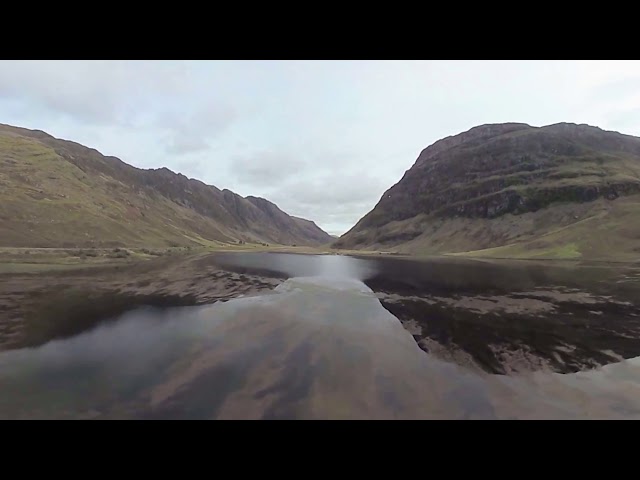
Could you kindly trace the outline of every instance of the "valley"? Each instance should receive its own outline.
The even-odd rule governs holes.
[[[77,144],[54,138],[42,132],[0,125],[0,365],[0,384],[13,393],[0,403],[0,417],[9,414],[23,418],[209,418],[453,418],[583,418],[596,412],[601,419],[627,417],[640,410],[635,397],[617,385],[640,355],[640,264],[640,140],[587,126],[563,124],[540,128],[517,123],[479,127],[428,146],[405,176],[382,196],[376,207],[340,238],[328,234],[311,221],[289,215],[264,198],[238,195],[164,169],[141,170]],[[610,401],[578,409],[574,400],[595,390],[580,374],[600,379]],[[38,372],[49,371],[79,396],[67,407],[68,398],[50,392]],[[97,383],[104,368],[115,379],[110,393],[97,388],[81,394],[75,375]],[[464,393],[456,410],[441,395],[450,389]],[[137,360],[129,369],[112,352],[121,350]],[[23,403],[22,392],[36,388],[44,393]],[[78,407],[87,394],[96,395],[96,404]],[[356,384],[367,388],[366,408]],[[527,406],[533,392],[541,397],[533,407]]]

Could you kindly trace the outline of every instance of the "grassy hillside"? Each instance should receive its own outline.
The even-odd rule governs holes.
[[[601,199],[593,202],[582,204],[561,204],[551,208],[519,215],[508,214],[494,220],[461,218],[451,219],[434,218],[426,216],[390,225],[390,235],[397,236],[401,231],[422,230],[421,234],[409,241],[392,246],[375,242],[367,249],[422,255],[445,254],[498,258],[580,259],[634,261],[640,260],[640,196],[635,195],[611,201]]]
[[[414,165],[399,182],[385,193],[375,208],[334,244],[338,248],[384,250],[416,254],[455,253],[480,256],[528,258],[616,258],[633,260],[640,255],[636,244],[640,237],[640,139],[583,125],[562,124],[539,128],[521,124],[483,126],[438,142],[423,151]]]
[[[265,212],[247,200],[227,190],[223,191],[167,170],[143,170],[132,167],[112,157],[105,157],[95,150],[51,137],[43,133],[0,125],[0,246],[15,247],[107,247],[130,246],[158,247],[236,244],[242,242],[316,245],[329,242],[330,237],[316,226],[300,225],[298,220],[290,217],[273,205],[270,212]],[[275,211],[280,221],[276,227],[271,216]]]

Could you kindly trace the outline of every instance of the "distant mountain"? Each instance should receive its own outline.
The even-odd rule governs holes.
[[[623,258],[629,260],[640,257],[640,138],[602,130],[596,127],[564,123],[537,128],[525,124],[509,123],[478,126],[466,132],[440,140],[422,151],[415,163],[395,185],[386,191],[376,206],[333,245],[338,248],[386,250],[418,254],[472,252],[465,254],[498,257],[568,258]]]
[[[114,157],[104,156],[95,150],[70,141],[57,139],[43,132],[0,124],[0,246],[53,247],[206,245],[220,243],[254,242],[274,244],[321,245],[334,240],[312,222],[288,215],[271,202],[257,197],[243,197],[228,190],[222,190],[165,168],[146,170],[133,167]]]

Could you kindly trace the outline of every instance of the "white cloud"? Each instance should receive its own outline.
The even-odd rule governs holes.
[[[261,195],[279,204],[286,212],[312,219],[331,232],[344,232],[373,207],[385,190],[398,181],[424,147],[445,136],[456,134],[479,124],[513,121],[539,125],[561,122],[587,123],[640,136],[640,62],[606,61],[303,61],[140,62],[134,61],[0,61],[0,122],[39,129],[86,145],[140,167],[166,167],[244,195]]]
[[[244,154],[234,155],[231,160],[231,169],[238,181],[245,184],[264,188],[273,189],[282,187],[284,182],[291,177],[295,177],[311,168],[311,164],[304,160],[301,156],[297,157],[287,152],[280,152],[273,150],[254,152]]]

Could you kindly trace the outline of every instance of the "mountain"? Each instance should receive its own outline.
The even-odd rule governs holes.
[[[452,253],[495,257],[636,259],[640,255],[640,138],[603,130],[593,126],[564,123],[538,127],[517,123],[479,125],[466,132],[440,140],[422,151],[414,164],[395,185],[385,192],[376,206],[334,244],[335,248],[385,250],[417,254]]]
[[[146,170],[133,167],[114,157],[104,156],[95,150],[70,141],[57,139],[43,132],[0,124],[0,246],[47,247],[172,246],[248,242],[307,245],[321,245],[334,240],[312,222],[288,215],[271,202],[254,196],[245,198],[228,190],[222,190],[165,168]]]

